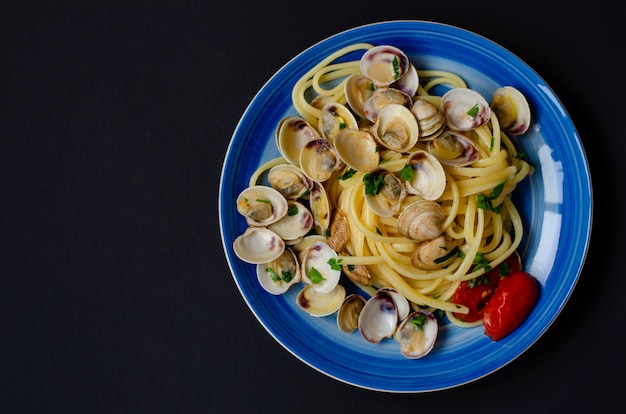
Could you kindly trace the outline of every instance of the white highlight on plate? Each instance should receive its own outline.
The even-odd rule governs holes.
[[[546,145],[539,147],[538,154],[542,173],[544,188],[544,196],[545,208],[542,223],[540,243],[537,249],[537,254],[528,265],[528,271],[536,277],[540,282],[545,282],[553,267],[556,256],[559,243],[562,220],[562,215],[560,212],[563,200],[563,183],[564,177],[562,163],[552,159],[552,149]]]
[[[546,210],[544,213],[543,222],[541,230],[541,237],[539,245],[537,248],[537,254],[528,265],[528,272],[538,279],[542,284],[546,281],[553,267],[555,261],[559,243],[562,218],[560,213]]]
[[[550,147],[544,145],[539,148],[538,153],[542,173],[544,188],[544,199],[546,203],[562,204],[563,200],[563,183],[564,177],[562,163],[559,161],[554,161],[551,156],[553,151]]]
[[[537,84],[537,87],[543,91],[548,98],[552,101],[553,107],[554,108],[558,109],[562,116],[566,118],[568,117],[568,116],[557,97],[553,93],[548,86],[541,84]]]

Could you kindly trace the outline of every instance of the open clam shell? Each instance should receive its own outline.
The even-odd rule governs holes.
[[[285,244],[281,237],[273,231],[263,227],[248,227],[245,232],[236,238],[233,242],[233,250],[238,257],[245,262],[254,264],[271,262],[279,257],[285,249]]]
[[[406,54],[401,50],[396,47],[387,45],[381,45],[372,48],[364,53],[360,61],[360,70],[363,75],[371,79],[378,86],[387,86],[397,81],[409,70],[410,62]]]
[[[400,344],[400,351],[403,356],[410,359],[415,359],[420,358],[428,354],[434,348],[438,333],[438,323],[433,314],[425,310],[413,312],[409,315],[401,322],[393,338]]]
[[[272,262],[266,263],[261,263],[257,264],[256,272],[259,283],[264,290],[273,295],[279,295],[284,293],[292,286],[301,280],[300,269],[295,253],[287,247],[282,254]]]
[[[485,124],[489,121],[491,114],[491,110],[486,100],[477,92],[471,89],[465,88],[454,88],[445,93],[441,99],[440,107],[446,118],[449,128],[459,131],[466,131],[474,129]]]

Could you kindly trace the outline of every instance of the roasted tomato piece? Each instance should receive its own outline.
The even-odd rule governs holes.
[[[452,299],[454,303],[466,306],[469,310],[468,314],[454,313],[454,316],[461,321],[466,322],[474,322],[480,320],[483,316],[483,311],[488,302],[495,292],[501,277],[505,276],[513,272],[518,272],[521,268],[521,261],[518,254],[514,253],[505,260],[502,264],[486,273],[471,280],[462,282],[457,289]]]
[[[496,291],[483,310],[483,323],[486,335],[489,336],[492,340],[497,341],[505,337],[524,322],[537,302],[539,294],[539,283],[534,277],[527,273],[522,271],[516,271],[505,277],[501,280]]]

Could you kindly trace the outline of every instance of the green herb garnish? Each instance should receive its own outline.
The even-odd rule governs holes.
[[[322,275],[315,267],[311,267],[309,271],[308,277],[313,284],[318,284],[322,282],[324,280],[326,280]]]
[[[400,76],[400,69],[399,62],[397,56],[394,56],[393,63],[392,61],[393,66],[394,76],[394,80],[397,80]]]
[[[423,325],[427,322],[427,316],[422,313],[421,313],[417,315],[411,320],[411,324],[418,330],[423,329]]]
[[[257,202],[268,204],[271,204],[271,201],[270,200],[262,199],[256,199]]]
[[[475,104],[471,109],[467,111],[467,114],[472,117],[476,117],[479,111],[479,107],[478,104]]]
[[[328,263],[332,270],[341,270],[341,265],[342,259],[340,259],[330,258],[327,263]]]
[[[489,262],[481,253],[477,253],[475,257],[474,258],[473,263],[476,265],[473,270],[474,271],[482,269],[484,269],[485,274],[491,270],[491,265],[490,267]]]
[[[414,171],[415,171],[412,165],[408,164],[406,164],[399,172],[399,177],[404,180],[409,182],[413,182]]]
[[[276,283],[282,280],[281,278],[272,267],[267,267],[265,270],[269,275],[272,281]]]
[[[287,215],[290,216],[294,216],[298,214],[298,209],[297,205],[293,204],[290,204],[288,208]]]
[[[345,129],[347,126],[347,124],[342,122],[342,123],[339,124],[339,128],[341,129]]]
[[[342,175],[337,177],[337,179],[342,180],[346,180],[350,178],[358,171],[354,170],[356,169],[350,168]]]
[[[384,184],[384,179],[382,174],[376,175],[374,176],[368,173],[364,175],[363,180],[365,187],[365,193],[368,195],[372,195],[374,196],[378,194],[382,188]]]

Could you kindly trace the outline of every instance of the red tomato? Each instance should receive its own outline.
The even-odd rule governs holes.
[[[483,323],[486,335],[495,341],[500,340],[517,328],[528,316],[538,300],[539,292],[539,284],[537,280],[528,273],[521,271],[516,271],[505,277],[501,280],[495,293],[483,310]]]
[[[457,313],[453,315],[458,319],[465,322],[472,322],[480,320],[483,316],[484,308],[495,292],[503,272],[506,276],[507,274],[521,270],[521,263],[518,255],[515,253],[505,260],[506,265],[492,269],[485,274],[478,277],[472,281],[466,281],[462,282],[455,292],[452,301],[457,304],[465,306],[469,309],[469,313],[465,314]]]

